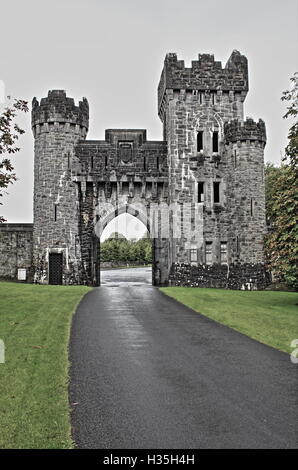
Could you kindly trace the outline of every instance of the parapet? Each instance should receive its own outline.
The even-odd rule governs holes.
[[[86,128],[88,131],[89,119],[89,107],[87,99],[83,98],[76,107],[74,99],[66,96],[66,92],[63,90],[53,90],[48,92],[48,98],[42,98],[39,105],[38,101],[34,96],[32,103],[32,128],[37,124],[41,124],[53,122],[74,124]]]
[[[0,232],[33,232],[33,223],[1,223],[0,226]]]
[[[261,119],[257,122],[250,118],[247,118],[246,121],[241,121],[235,120],[228,122],[224,123],[224,129],[225,141],[226,143],[250,140],[251,141],[258,141],[266,143],[266,130],[264,121]]]
[[[117,144],[118,141],[130,141],[134,142],[138,145],[142,145],[147,139],[146,134],[146,130],[144,129],[106,129],[105,132],[105,138],[106,142],[108,142],[112,144]]]
[[[180,89],[206,91],[215,91],[219,90],[228,92],[231,91],[248,93],[248,69],[247,58],[239,52],[234,50],[223,69],[221,62],[214,60],[214,55],[208,54],[198,54],[198,61],[192,61],[192,68],[186,68],[183,60],[178,60],[176,53],[170,53],[166,55],[162,72],[158,88],[158,110],[160,108],[166,89]]]

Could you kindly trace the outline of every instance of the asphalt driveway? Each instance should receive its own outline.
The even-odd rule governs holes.
[[[107,271],[102,274],[102,286],[88,293],[79,306],[74,317],[70,347],[71,372],[70,397],[72,416],[73,437],[79,448],[251,448],[297,448],[298,407],[297,398],[298,372],[297,365],[292,364],[288,355],[261,344],[235,331],[217,323],[197,313],[169,298],[150,285],[151,269]]]

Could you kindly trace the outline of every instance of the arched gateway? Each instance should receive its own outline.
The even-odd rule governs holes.
[[[67,97],[65,91],[53,90],[39,102],[34,98],[32,109],[32,126],[35,139],[34,218],[33,237],[33,261],[32,278],[35,282],[96,285],[100,283],[98,241],[101,233],[107,223],[121,213],[127,212],[139,218],[147,227],[153,242],[153,285],[169,284],[239,288],[262,288],[266,282],[263,261],[263,237],[265,230],[263,155],[266,138],[264,122],[243,119],[243,105],[248,89],[247,59],[237,51],[233,52],[224,68],[212,55],[203,54],[187,69],[174,53],[166,56],[158,90],[158,112],[163,125],[163,141],[148,141],[144,129],[106,129],[104,140],[86,140],[89,117],[88,101],[84,98],[77,107],[72,99]]]

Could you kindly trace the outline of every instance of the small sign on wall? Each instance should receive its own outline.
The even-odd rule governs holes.
[[[18,269],[18,280],[22,281],[26,281],[26,271],[28,270],[21,268],[23,269]]]

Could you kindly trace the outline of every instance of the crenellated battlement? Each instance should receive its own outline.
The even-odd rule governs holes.
[[[45,123],[66,123],[78,125],[87,129],[88,131],[89,121],[89,105],[86,98],[79,102],[78,106],[75,105],[74,99],[66,96],[66,92],[63,90],[53,90],[48,92],[48,97],[42,98],[40,102],[34,97],[32,101],[32,127],[34,127],[38,124],[41,125]]]
[[[250,118],[247,118],[246,121],[242,121],[234,120],[230,122],[226,122],[224,125],[224,129],[225,141],[226,143],[250,140],[251,141],[257,141],[261,142],[266,143],[266,129],[264,121],[261,119],[257,122]]]
[[[248,69],[247,58],[234,49],[224,68],[222,62],[214,60],[214,55],[210,54],[198,54],[198,60],[192,62],[192,66],[189,68],[185,67],[184,60],[178,60],[176,53],[170,53],[166,55],[162,72],[158,88],[158,108],[160,109],[166,90],[172,89],[198,90],[203,92],[207,90],[212,91],[216,91],[220,90],[224,92],[234,91],[243,93],[245,97],[248,90]]]
[[[127,213],[139,218],[151,232],[153,253],[152,279],[154,285],[181,285],[241,289],[256,289],[265,287],[263,240],[266,231],[264,169],[265,123],[261,120],[244,119],[244,104],[248,88],[248,66],[246,57],[234,50],[225,65],[216,60],[213,54],[201,54],[188,66],[173,53],[166,54],[158,89],[158,112],[163,124],[163,139],[158,141],[147,140],[146,129],[108,128],[102,140],[86,140],[89,121],[89,105],[85,97],[78,104],[62,90],[50,90],[46,98],[32,100],[32,127],[34,138],[34,227],[19,238],[26,248],[29,262],[22,253],[22,266],[18,260],[23,248],[15,243],[15,228],[1,232],[0,241],[8,255],[0,260],[0,275],[9,268],[10,276],[16,276],[19,268],[28,267],[35,283],[100,285],[100,262],[99,237],[111,218]],[[7,250],[7,243],[12,245],[11,251]]]

